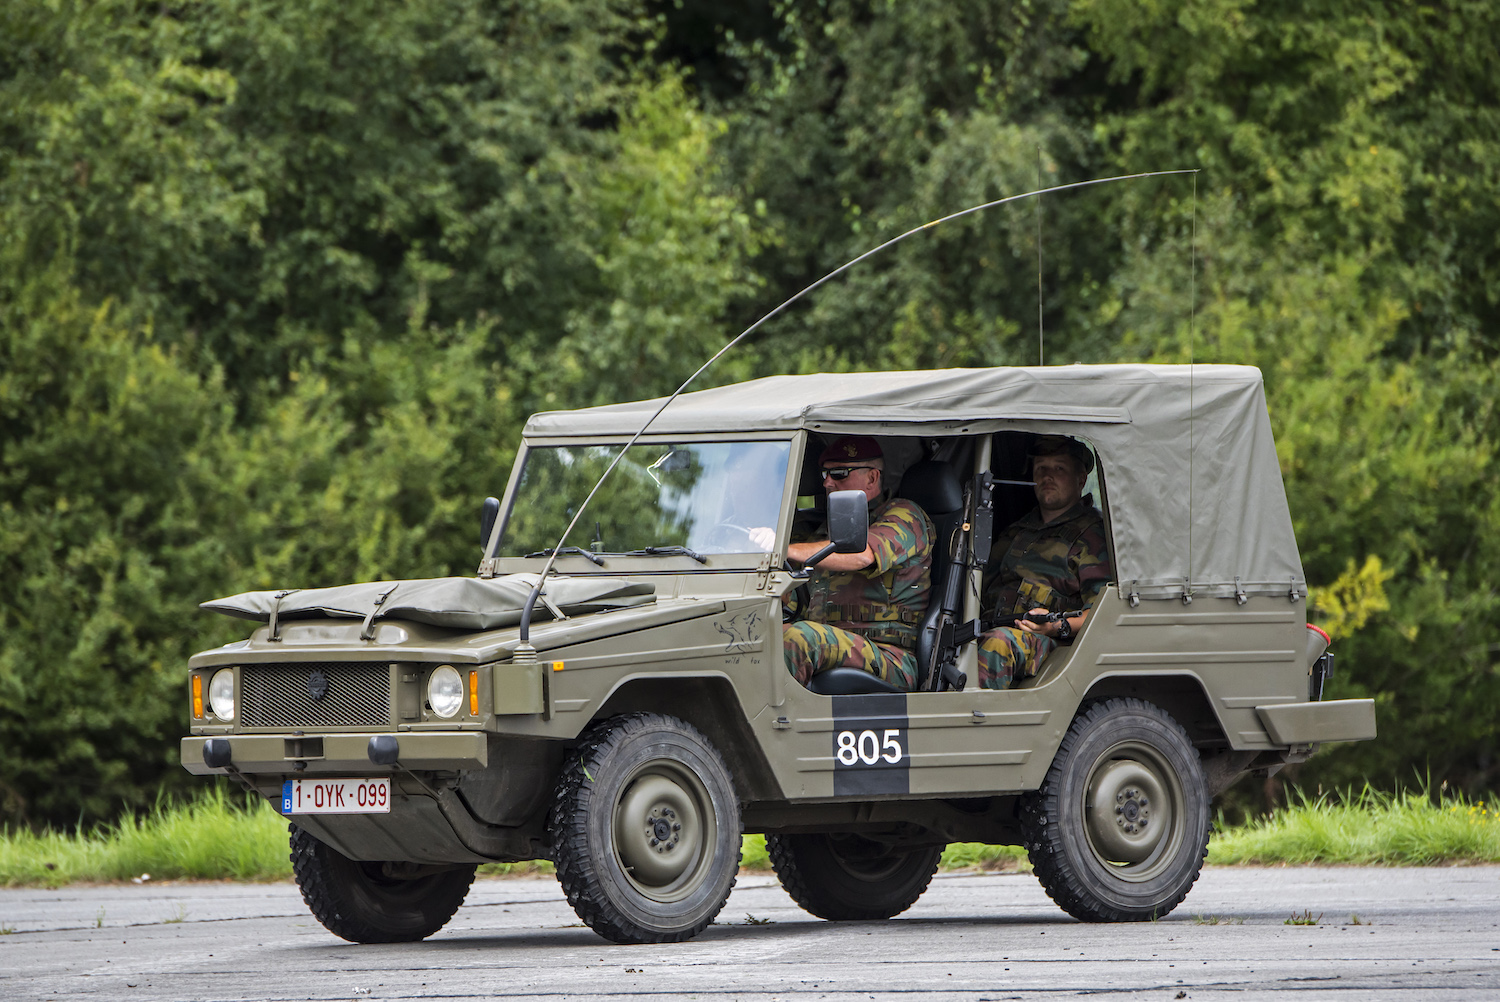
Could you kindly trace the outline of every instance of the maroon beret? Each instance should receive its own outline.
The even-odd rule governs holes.
[[[841,464],[851,464],[883,458],[883,453],[878,443],[873,438],[861,436],[849,436],[834,440],[821,452],[820,465]]]

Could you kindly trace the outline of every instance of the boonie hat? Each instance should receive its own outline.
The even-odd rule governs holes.
[[[820,466],[832,463],[841,464],[850,464],[883,458],[883,453],[878,443],[873,438],[864,436],[846,436],[832,441],[820,454]]]

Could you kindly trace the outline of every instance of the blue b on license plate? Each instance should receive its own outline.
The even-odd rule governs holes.
[[[307,779],[286,780],[283,785],[281,811],[283,815],[306,814],[341,814],[390,813],[390,780],[385,778]]]

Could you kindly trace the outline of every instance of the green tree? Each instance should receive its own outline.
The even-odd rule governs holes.
[[[0,447],[0,744],[0,810],[5,818],[66,822],[149,800],[160,782],[182,782],[173,751],[183,726],[182,665],[190,651],[232,638],[241,627],[194,611],[197,601],[244,589],[471,571],[480,498],[504,485],[521,420],[537,406],[634,395],[674,384],[680,358],[715,340],[720,310],[755,281],[745,261],[761,230],[716,168],[717,120],[696,108],[673,72],[638,60],[651,35],[629,5],[568,0],[523,4],[428,0],[404,5],[240,2],[54,4],[27,1],[0,9]]]

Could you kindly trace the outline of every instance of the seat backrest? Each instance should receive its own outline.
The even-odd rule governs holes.
[[[938,621],[945,606],[955,614],[962,583],[963,565],[954,566],[952,559],[955,537],[961,525],[963,513],[963,488],[951,464],[937,460],[923,460],[908,468],[902,478],[898,496],[914,502],[924,510],[933,523],[936,534],[932,544],[931,597],[918,632],[917,660],[919,671],[924,671],[929,663],[938,630]]]

